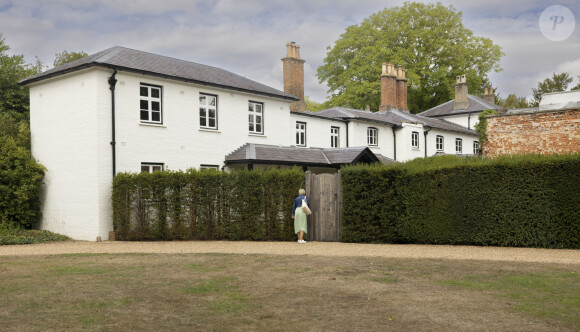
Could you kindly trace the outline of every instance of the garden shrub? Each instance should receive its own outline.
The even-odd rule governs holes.
[[[558,156],[510,156],[493,159],[471,158],[460,158],[453,156],[433,157],[394,166],[348,167],[342,170],[344,204],[342,241],[353,242],[461,244],[558,248],[580,248],[580,189],[580,154]]]
[[[254,171],[243,170],[229,173],[212,170],[191,170],[183,172],[160,172],[135,174],[123,173],[116,175],[113,181],[113,192],[112,196],[114,229],[118,240],[264,240],[291,240],[294,236],[291,215],[291,206],[298,190],[304,184],[304,172],[298,169]]]

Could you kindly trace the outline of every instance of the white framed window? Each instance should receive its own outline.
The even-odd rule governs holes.
[[[306,123],[302,122],[296,122],[296,145],[299,146],[306,146]]]
[[[331,147],[334,148],[338,148],[339,146],[339,127],[331,127]]]
[[[368,127],[367,130],[367,144],[370,146],[377,146],[378,142],[378,132],[377,128],[372,127]]]
[[[419,133],[414,131],[411,134],[411,138],[412,148],[414,149],[418,149],[419,147]]]
[[[478,154],[480,151],[480,146],[479,141],[473,141],[473,154]]]
[[[201,164],[200,167],[200,169],[208,169],[219,170],[219,165],[213,165],[205,164]]]
[[[151,123],[155,123],[162,124],[162,88],[158,86],[141,83],[140,86],[140,118],[141,122]]]
[[[143,162],[142,164],[141,162],[141,172],[152,173],[158,171],[162,171],[163,169],[164,164],[162,163],[147,163]]]
[[[462,139],[458,138],[456,138],[455,143],[456,149],[456,153],[461,154],[462,152]]]
[[[263,134],[263,103],[249,101],[249,132],[255,134]]]
[[[437,152],[441,152],[444,151],[444,137],[440,135],[437,135],[436,138],[436,150]]]
[[[212,129],[217,129],[217,96],[215,95],[200,93],[199,98],[199,106],[200,126],[201,128]]]

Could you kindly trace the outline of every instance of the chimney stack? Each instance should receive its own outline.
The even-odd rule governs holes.
[[[398,110],[408,111],[407,104],[407,80],[405,76],[405,68],[401,67],[397,67],[396,84],[397,106]]]
[[[286,43],[287,51],[287,56],[281,59],[283,63],[284,92],[288,93],[300,99],[299,100],[290,104],[290,110],[297,112],[306,112],[306,105],[304,97],[304,64],[305,60],[301,59],[299,53],[300,47],[294,42]]]
[[[485,87],[487,88],[484,88],[484,95],[482,96],[485,101],[491,104],[494,104],[495,106],[495,97],[494,93],[493,88],[489,87]]]
[[[454,110],[464,110],[468,107],[469,103],[468,98],[468,87],[466,81],[466,75],[460,75],[456,77],[455,92],[455,97]]]
[[[397,78],[394,65],[391,63],[382,63],[381,86],[381,104],[378,111],[385,111],[391,108],[397,108],[397,84],[396,80]]]

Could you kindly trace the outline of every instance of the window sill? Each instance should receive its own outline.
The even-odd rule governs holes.
[[[266,137],[268,136],[263,135],[265,134],[253,133],[249,133],[248,136],[261,137],[267,138]]]
[[[162,124],[146,123],[141,123],[143,122],[139,123],[140,126],[153,127],[166,128],[166,125]]]
[[[420,151],[420,148],[414,147],[411,149],[414,151]]]
[[[217,129],[205,128],[199,128],[198,131],[204,132],[221,133],[221,131]]]

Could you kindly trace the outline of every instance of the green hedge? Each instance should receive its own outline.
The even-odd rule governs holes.
[[[392,167],[380,167],[360,166],[343,168],[342,173],[344,204],[342,241],[353,242],[459,244],[556,248],[580,248],[580,154],[563,156],[531,156],[490,159],[472,158],[464,159],[451,156],[430,158]]]
[[[291,217],[291,207],[299,188],[304,184],[304,172],[298,169],[277,170],[273,169],[265,171],[239,171],[228,173],[209,170],[189,170],[185,172],[161,172],[134,174],[122,173],[115,176],[113,183],[113,220],[117,240],[273,240],[294,240],[293,223]]]

